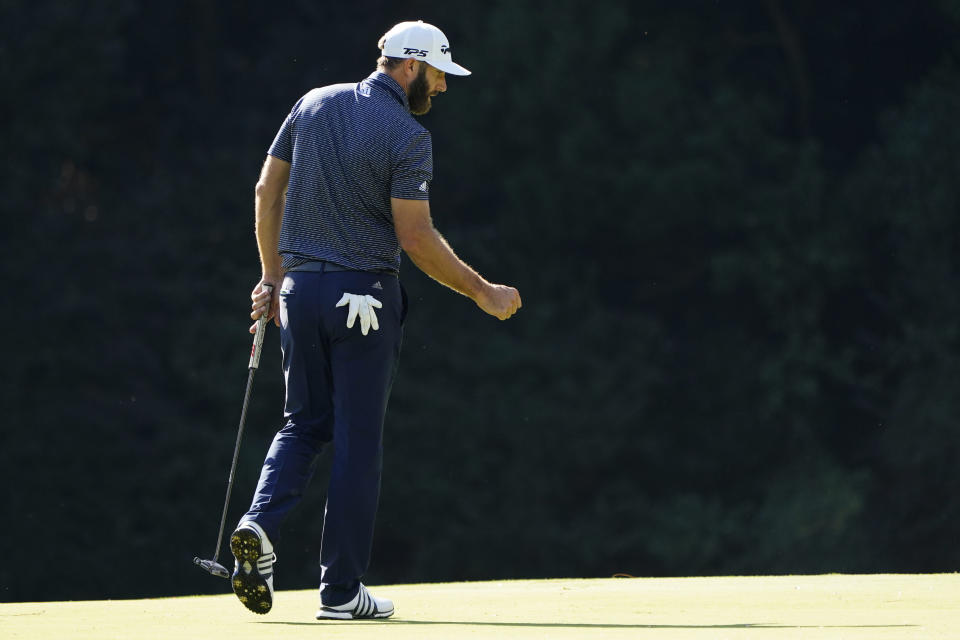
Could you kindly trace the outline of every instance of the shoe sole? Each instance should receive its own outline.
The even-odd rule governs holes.
[[[272,596],[266,579],[261,577],[257,571],[257,561],[261,553],[261,543],[259,538],[254,532],[247,529],[240,529],[232,534],[230,541],[230,548],[237,561],[237,566],[231,579],[231,584],[234,592],[243,605],[251,611],[258,614],[266,614],[272,609]],[[249,566],[249,570],[244,569]]]
[[[389,612],[378,612],[374,614],[365,616],[354,616],[351,612],[331,610],[333,609],[321,608],[316,614],[316,620],[330,619],[333,620],[353,620],[376,619],[391,617],[395,611],[391,609]]]

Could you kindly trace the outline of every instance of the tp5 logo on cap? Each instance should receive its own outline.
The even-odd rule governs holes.
[[[385,34],[382,39],[383,45],[382,50],[383,56],[398,58],[417,58],[446,73],[462,76],[470,75],[470,71],[460,65],[453,62],[450,52],[449,41],[440,29],[421,20],[416,22],[403,22],[396,25]]]

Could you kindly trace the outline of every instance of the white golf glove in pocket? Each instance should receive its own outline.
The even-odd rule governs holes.
[[[361,332],[365,337],[371,327],[375,330],[379,329],[377,317],[373,308],[382,308],[382,303],[375,298],[369,295],[362,295],[349,293],[345,293],[335,307],[341,307],[349,304],[346,326],[349,329],[353,327],[358,316],[360,317]]]

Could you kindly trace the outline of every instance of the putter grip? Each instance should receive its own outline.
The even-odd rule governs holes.
[[[257,320],[257,325],[248,366],[249,369],[258,369],[265,332],[268,320],[266,313]],[[271,294],[273,287],[270,285],[264,285],[265,288],[271,289]]]

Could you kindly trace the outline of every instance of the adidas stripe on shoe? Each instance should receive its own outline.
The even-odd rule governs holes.
[[[268,537],[261,527],[251,520],[241,523],[231,536],[230,543],[231,550],[235,558],[235,567],[231,581],[233,590],[242,604],[255,613],[262,614],[269,612],[272,607],[273,593],[273,567],[276,557]]]
[[[357,596],[346,604],[337,606],[321,606],[316,615],[316,619],[337,619],[341,620],[360,619],[386,618],[394,614],[394,607],[391,600],[373,597],[364,585],[360,584]]]

